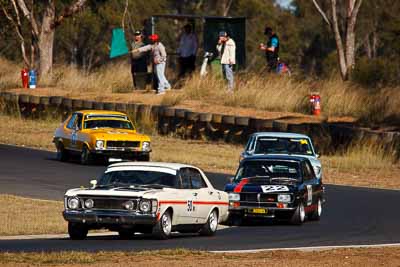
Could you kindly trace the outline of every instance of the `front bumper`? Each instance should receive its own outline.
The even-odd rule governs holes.
[[[235,216],[253,218],[266,218],[287,217],[291,215],[296,209],[296,207],[293,207],[289,206],[285,208],[281,208],[270,206],[265,207],[247,206],[242,206],[238,207],[230,207],[229,210],[229,216]],[[258,211],[263,210],[265,211],[262,213],[256,212],[254,211]]]
[[[144,214],[137,212],[115,211],[111,211],[95,210],[97,211],[89,210],[64,210],[63,215],[64,219],[69,222],[90,224],[103,225],[154,225],[157,221],[157,217],[155,213]]]
[[[151,151],[146,151],[131,149],[126,148],[122,148],[120,149],[95,149],[91,151],[91,153],[96,155],[108,157],[125,158],[129,158],[141,156],[147,156],[149,155]]]

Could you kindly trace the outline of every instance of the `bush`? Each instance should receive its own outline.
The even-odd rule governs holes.
[[[363,57],[357,62],[356,67],[353,71],[351,77],[353,81],[365,87],[372,88],[379,88],[387,86],[391,86],[400,83],[400,65],[398,62],[388,59],[380,58],[370,59]]]

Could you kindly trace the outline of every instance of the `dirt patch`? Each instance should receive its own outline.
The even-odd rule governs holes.
[[[46,266],[159,266],[200,266],[309,266],[400,266],[400,248],[394,247],[392,248],[377,248],[341,249],[322,251],[303,252],[295,251],[279,251],[255,253],[247,253],[219,254],[186,250],[182,249],[178,250],[149,251],[143,252],[99,252],[95,253],[73,252],[45,253],[0,253],[0,263],[4,266],[31,266],[35,265]]]

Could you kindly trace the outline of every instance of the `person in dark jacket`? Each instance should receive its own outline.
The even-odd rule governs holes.
[[[145,89],[148,69],[148,62],[149,56],[147,52],[139,52],[134,50],[144,46],[145,46],[143,39],[143,35],[141,31],[137,30],[134,34],[134,42],[132,42],[131,65],[131,70],[133,82],[135,89]]]
[[[265,29],[264,33],[268,38],[267,44],[266,45],[262,43],[260,45],[260,49],[264,51],[265,50],[268,69],[269,73],[277,70],[279,55],[279,48],[280,44],[279,37],[274,32],[272,28],[267,26]]]

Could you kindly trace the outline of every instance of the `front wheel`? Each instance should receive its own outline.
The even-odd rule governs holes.
[[[160,218],[157,222],[153,229],[153,234],[157,239],[164,240],[168,239],[170,237],[172,229],[172,217],[170,212],[168,211],[166,211]]]
[[[68,225],[68,231],[69,235],[72,240],[82,240],[86,238],[88,233],[88,229],[87,228],[84,224],[80,223],[73,223],[69,222]]]
[[[91,163],[92,157],[92,156],[87,146],[85,146],[87,145],[83,146],[81,154],[80,161],[82,165],[87,165]]]
[[[150,161],[150,155],[148,154],[146,155],[141,155],[137,157],[137,161],[147,162]]]
[[[210,214],[206,223],[200,231],[200,235],[207,236],[211,236],[215,235],[216,232],[218,227],[218,212],[214,209]]]
[[[305,213],[304,204],[300,202],[296,209],[291,218],[290,222],[295,225],[300,225],[304,222],[305,218]]]

